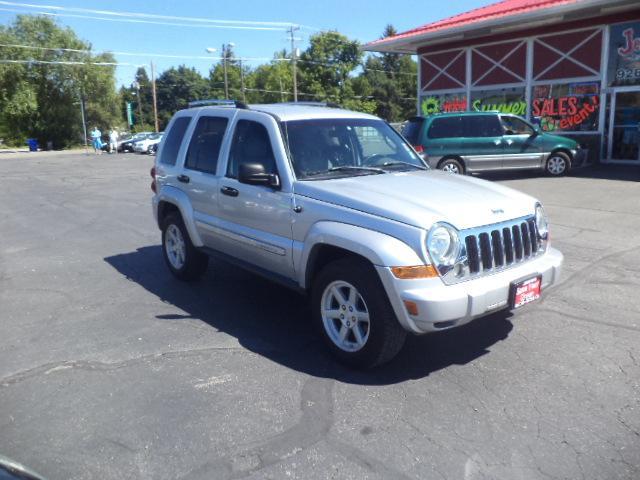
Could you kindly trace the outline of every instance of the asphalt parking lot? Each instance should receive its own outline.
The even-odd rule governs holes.
[[[520,174],[488,177],[541,198],[551,219],[552,243],[566,255],[563,282],[540,301],[514,314],[499,313],[456,330],[410,339],[396,362],[372,372],[353,372],[333,363],[311,331],[304,299],[264,280],[215,262],[202,282],[189,286],[171,278],[163,262],[150,204],[149,172],[152,156],[37,153],[0,155],[0,452],[53,479],[191,479],[262,478],[331,479],[640,479],[640,170],[585,170],[577,176],[551,178]]]

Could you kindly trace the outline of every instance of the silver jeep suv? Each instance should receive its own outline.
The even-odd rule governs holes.
[[[385,122],[374,116],[331,107],[308,104],[245,105],[234,102],[222,105],[193,107],[179,112],[171,120],[152,169],[153,211],[162,232],[163,253],[170,271],[183,280],[194,280],[204,273],[210,256],[216,256],[309,295],[315,324],[330,349],[342,362],[365,369],[389,361],[400,351],[407,333],[422,334],[458,327],[478,317],[503,309],[515,309],[535,300],[559,278],[563,256],[549,245],[548,223],[543,208],[536,199],[500,185],[469,177],[431,170],[405,140]]]

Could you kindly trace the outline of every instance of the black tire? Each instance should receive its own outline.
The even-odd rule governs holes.
[[[311,291],[311,304],[314,324],[328,347],[339,361],[351,367],[366,369],[380,365],[390,361],[398,354],[404,344],[407,334],[398,321],[379,277],[373,266],[366,261],[352,258],[345,258],[330,263],[324,267],[316,277]],[[346,351],[334,343],[325,327],[323,317],[323,295],[328,286],[337,281],[346,282],[354,286],[364,301],[369,318],[368,336],[363,347],[356,351]]]
[[[569,171],[571,167],[571,159],[569,155],[563,152],[553,152],[549,157],[546,162],[545,167],[545,172],[550,176],[561,176],[566,175]]]
[[[438,166],[439,170],[449,171],[450,173],[459,174],[463,175],[465,172],[463,164],[458,160],[453,158],[449,158],[442,161]]]
[[[208,256],[197,249],[192,243],[181,216],[177,213],[169,213],[162,222],[162,249],[165,262],[173,275],[182,280],[187,281],[191,281],[199,279],[206,271],[208,264]],[[181,266],[175,266],[169,258],[167,242],[168,230],[169,232],[173,225],[180,233],[184,242],[184,260]]]

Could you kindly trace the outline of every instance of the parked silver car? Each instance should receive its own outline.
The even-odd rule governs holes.
[[[536,299],[559,279],[563,256],[549,245],[547,217],[539,201],[523,193],[483,180],[431,170],[405,140],[385,122],[371,115],[320,106],[284,104],[246,106],[232,103],[226,106],[207,106],[179,111],[171,120],[152,169],[153,210],[162,233],[163,255],[173,275],[190,281],[202,275],[212,254],[310,295],[314,323],[330,349],[346,364],[367,368],[391,360],[401,348],[407,333],[421,334],[450,329],[497,310],[518,308]]]

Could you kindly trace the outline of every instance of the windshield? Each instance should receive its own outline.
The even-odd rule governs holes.
[[[316,119],[283,122],[294,170],[298,179],[323,179],[338,176],[349,176],[385,173],[389,171],[423,169],[427,168],[421,158],[415,153],[398,133],[386,123],[381,120],[369,119]]]

